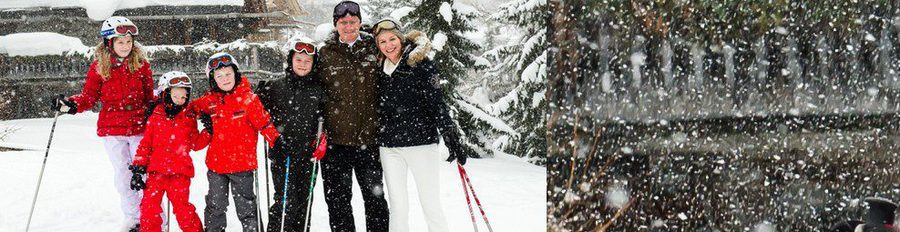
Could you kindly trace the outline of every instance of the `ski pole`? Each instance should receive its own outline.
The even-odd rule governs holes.
[[[478,207],[487,226],[489,231],[494,232],[493,231],[485,212],[479,199],[476,194],[473,186],[470,180],[466,171],[461,164],[458,163],[458,167],[462,175],[465,179],[465,181],[464,181],[468,186],[469,190],[471,191],[472,195],[475,200]]]
[[[171,219],[170,221],[171,209],[171,202],[168,198],[168,194],[166,194],[167,209],[166,210],[166,232],[168,232],[170,231]]]
[[[304,232],[307,232],[309,228],[309,222],[311,215],[310,213],[312,204],[313,195],[313,191],[316,183],[317,169],[319,165],[319,161],[315,160],[315,156],[313,156],[313,167],[311,175],[309,191],[307,197],[307,208],[305,212],[305,220],[303,225],[304,229]],[[320,145],[322,137],[323,131],[323,127],[324,119],[320,117],[318,120],[318,126],[316,135],[316,139],[313,151],[314,154],[316,148]]]
[[[284,232],[284,225],[286,209],[287,201],[288,189],[289,179],[290,161],[291,156],[287,154],[286,161],[286,165],[284,182],[283,193],[283,197],[281,213],[281,217],[280,232]]]
[[[262,218],[261,207],[259,207],[260,200],[259,199],[258,173],[254,170],[252,174],[253,174],[255,185],[254,183],[254,187],[256,198],[254,203],[257,209],[258,217],[257,231],[263,231],[262,228],[263,220]]]
[[[264,147],[265,165],[265,169],[266,195],[265,200],[266,198],[266,207],[270,207],[271,206],[270,199],[271,197],[269,187],[270,176],[269,175],[269,166],[268,149],[268,145],[266,141],[264,139]]]
[[[474,232],[478,232],[478,230],[476,222],[474,213],[472,207],[468,189],[466,183],[465,173],[462,168],[458,163],[458,169],[463,188],[466,198],[468,208],[470,213],[470,217],[473,224]]]
[[[54,119],[51,128],[51,130],[42,164],[40,171],[37,186],[34,195],[26,227],[26,232],[30,230],[30,222],[31,222],[35,206],[41,184],[44,171],[46,164],[47,158],[49,154],[49,149],[51,144],[59,114],[58,110],[54,115]]]
[[[312,204],[313,192],[314,186],[315,188],[315,184],[317,173],[317,168],[319,165],[319,161],[315,161],[314,160],[313,165],[312,173],[310,181],[310,185],[307,202],[307,208],[305,214],[304,228],[304,232],[307,232],[309,228],[309,223],[311,215],[310,213]]]

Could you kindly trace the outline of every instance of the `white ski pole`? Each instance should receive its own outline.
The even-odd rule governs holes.
[[[319,165],[319,161],[314,159],[313,163],[313,167],[311,175],[310,186],[307,198],[308,198],[307,203],[307,208],[305,214],[305,221],[303,225],[304,229],[304,232],[307,232],[309,228],[308,226],[311,215],[310,213],[312,204],[313,194],[313,190],[315,186],[316,177],[317,173],[317,168]],[[319,117],[318,124],[315,146],[312,152],[314,152],[321,142],[322,135],[323,131],[323,127],[324,119]]]
[[[44,171],[46,164],[47,158],[49,153],[49,149],[51,144],[59,114],[58,110],[54,115],[54,119],[51,128],[51,130],[46,149],[45,154],[40,171],[38,182],[34,195],[26,227],[26,232],[30,230],[30,222],[31,222],[35,206],[41,184]]]

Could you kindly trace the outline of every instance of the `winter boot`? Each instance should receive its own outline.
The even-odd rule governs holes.
[[[140,232],[140,224],[135,224],[134,226],[130,228],[128,232]]]

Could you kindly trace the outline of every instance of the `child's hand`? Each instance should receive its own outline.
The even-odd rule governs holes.
[[[68,100],[64,95],[60,94],[53,98],[51,102],[51,106],[50,107],[51,111],[57,111],[63,113],[71,114],[75,114],[77,111],[77,104],[72,101]]]
[[[140,166],[130,165],[129,168],[133,174],[132,179],[130,183],[130,188],[133,190],[138,190],[138,191],[143,189],[146,187],[145,183],[142,178],[142,174],[146,174],[146,166]]]
[[[212,117],[208,114],[202,113],[199,118],[201,122],[204,126],[205,131],[206,129],[212,136],[213,130],[213,126],[211,118]]]
[[[139,191],[144,189],[146,186],[144,181],[143,180],[141,175],[139,174],[133,174],[132,179],[130,183],[130,188],[133,190]]]
[[[313,158],[316,160],[321,160],[325,155],[327,148],[327,137],[324,132],[319,135],[320,137],[318,145],[314,142],[312,145],[315,150],[314,150],[313,154]]]

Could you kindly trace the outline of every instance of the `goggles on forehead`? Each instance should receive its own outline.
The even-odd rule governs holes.
[[[169,80],[169,84],[172,86],[189,86],[191,85],[191,81],[189,77],[185,76],[177,76],[179,77],[175,77]]]
[[[215,57],[209,60],[208,65],[207,65],[210,71],[215,70],[223,66],[225,66],[233,64],[233,58],[229,55],[226,54],[221,56]]]
[[[102,36],[106,37],[111,35],[122,36],[129,34],[133,35],[138,35],[139,33],[138,29],[136,26],[132,25],[119,25],[114,28],[101,32]]]
[[[333,16],[337,17],[341,17],[348,14],[357,16],[360,15],[360,10],[359,5],[353,2],[343,2],[341,3],[335,7]]]
[[[389,19],[384,19],[375,24],[374,30],[373,31],[375,35],[377,35],[383,30],[391,30],[393,29],[402,30],[400,25],[396,21]]]
[[[308,43],[302,42],[296,42],[293,47],[292,50],[296,52],[300,52],[305,53],[309,55],[315,55],[316,53],[316,49],[314,45]]]

